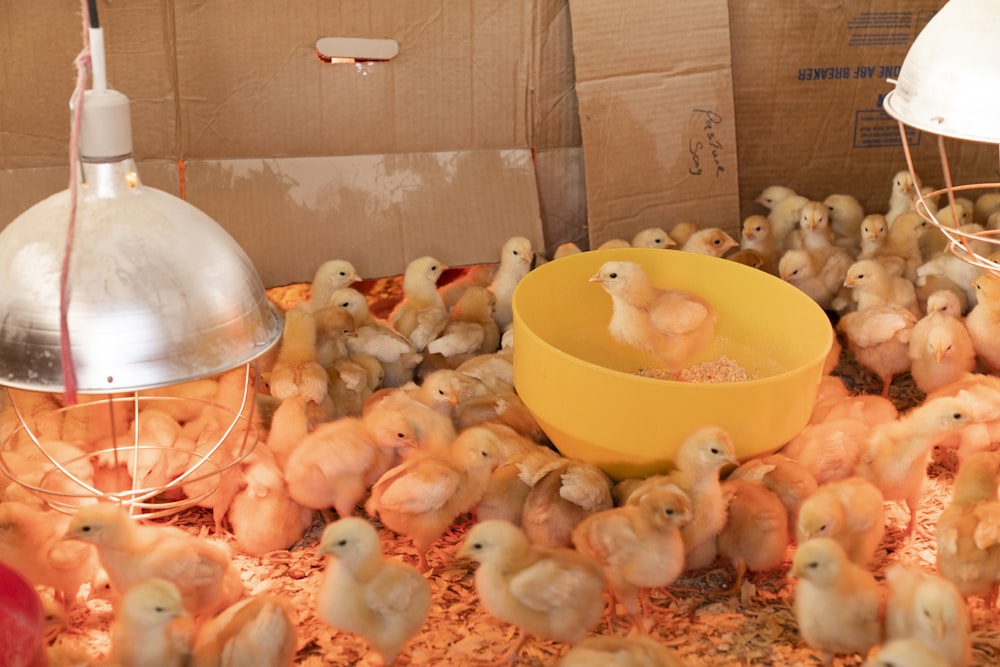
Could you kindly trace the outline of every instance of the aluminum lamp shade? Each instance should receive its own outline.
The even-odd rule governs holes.
[[[81,186],[69,282],[71,293],[67,319],[79,393],[106,393],[150,389],[217,374],[246,363],[265,352],[281,338],[281,319],[267,298],[256,269],[234,239],[207,215],[179,198],[139,183],[131,156],[118,161],[83,165],[85,184]],[[27,210],[0,233],[0,384],[34,391],[61,392],[65,386],[60,354],[60,274],[69,216],[70,192],[59,192]]]
[[[890,116],[911,127],[951,138],[997,144],[1000,140],[1000,3],[995,0],[950,0],[923,29],[914,41],[904,60],[894,89],[884,98],[884,107]]]

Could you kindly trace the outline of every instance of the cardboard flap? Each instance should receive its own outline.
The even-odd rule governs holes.
[[[719,0],[691,4],[677,0],[652,3],[610,3],[599,0],[570,0],[576,73],[585,167],[591,248],[610,238],[629,238],[643,228],[656,226],[668,229],[679,220],[693,220],[701,226],[719,226],[732,233],[739,228],[738,182],[727,1]]]
[[[266,286],[310,281],[321,262],[339,257],[351,261],[363,277],[372,278],[401,274],[410,260],[427,254],[449,265],[499,262],[501,245],[511,236],[523,235],[541,249],[542,235],[536,180],[530,150],[505,150],[334,157],[190,161],[185,169],[187,198],[225,227],[250,256]]]

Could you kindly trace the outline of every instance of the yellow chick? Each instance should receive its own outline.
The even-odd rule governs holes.
[[[531,270],[533,255],[532,244],[526,237],[516,236],[507,240],[502,247],[499,267],[494,278],[488,286],[489,291],[496,297],[493,318],[500,332],[513,321],[512,306],[512,299],[515,288],[520,281]]]
[[[828,195],[823,201],[829,210],[830,224],[837,244],[847,248],[856,254],[859,250],[859,239],[860,229],[866,213],[857,198],[849,194],[837,194]]]
[[[553,254],[553,260],[562,258],[571,255],[580,253],[582,250],[575,242],[565,242],[558,245]]]
[[[288,458],[285,468],[285,479],[290,498],[301,506],[323,511],[333,507],[341,519],[352,515],[372,484],[383,474],[399,462],[395,448],[383,446],[376,442],[363,418],[345,417],[334,421],[320,424],[297,445]]]
[[[795,460],[782,454],[772,454],[753,458],[741,464],[726,478],[730,480],[743,480],[759,482],[779,498],[786,510],[788,530],[793,534],[797,524],[799,511],[803,502],[817,490],[818,486],[817,480],[807,467]]]
[[[674,224],[668,232],[671,238],[677,246],[681,246],[690,238],[692,234],[699,230],[699,226],[695,222],[687,220],[683,220]]]
[[[553,548],[571,546],[573,529],[582,521],[591,515],[611,508],[615,504],[611,492],[612,483],[607,474],[594,464],[560,456],[552,458],[543,465],[529,470],[522,467],[521,479],[530,487],[523,504],[520,525],[531,542],[537,545]]]
[[[867,215],[863,218],[859,232],[859,248],[856,259],[870,259],[876,257],[886,241],[888,233],[888,224],[884,215],[875,213]]]
[[[961,464],[955,479],[952,499],[939,516],[936,531],[936,565],[939,573],[954,584],[964,597],[983,596],[989,609],[996,604],[998,582],[1000,578],[1000,502],[997,498],[997,489],[1000,482],[1000,452],[984,451],[972,455]]]
[[[459,358],[464,361],[471,356],[496,352],[499,347],[500,333],[493,316],[496,304],[496,297],[485,287],[472,286],[465,290],[450,312],[448,321],[441,333],[427,345],[427,352],[431,354],[440,354],[448,358]]]
[[[940,387],[961,379],[965,374],[974,371],[976,364],[976,354],[971,336],[963,320],[949,312],[938,308],[930,311],[916,323],[910,337],[909,354],[911,361],[911,374],[918,388],[925,393],[929,393]],[[944,307],[956,309],[958,301],[954,293],[945,290],[933,293],[928,302],[935,309],[940,299],[949,300],[950,305]]]
[[[771,229],[770,223],[766,216],[754,214],[749,216],[743,220],[741,230],[740,249],[756,251],[762,258],[764,262],[763,269],[772,274],[777,274],[780,254],[778,245]]]
[[[252,454],[244,474],[246,484],[233,499],[227,515],[233,536],[240,551],[259,556],[273,551],[290,549],[312,524],[313,510],[294,501],[290,496],[283,471],[272,457],[268,456],[265,448],[261,447]]]
[[[328,525],[324,530],[316,554],[329,556],[320,587],[316,595],[316,611],[324,622],[339,630],[356,634],[364,638],[381,657],[384,665],[392,665],[410,639],[420,631],[427,618],[431,596],[430,584],[414,567],[401,561],[384,557],[377,532],[368,521],[356,517],[341,519]]]
[[[113,591],[120,594],[144,579],[156,577],[172,582],[178,589],[188,612],[195,618],[212,614],[234,602],[244,594],[244,588],[239,569],[232,560],[228,549],[224,544],[197,537],[177,527],[138,523],[121,504],[99,503],[81,508],[72,516],[63,538],[89,542],[95,546],[101,563],[108,576]]]
[[[372,315],[366,297],[355,289],[349,287],[336,290],[331,297],[331,303],[348,311],[353,316],[355,324],[355,336],[347,339],[347,347],[352,355],[367,354],[378,360],[384,369],[383,387],[398,387],[413,379],[414,370],[422,358],[408,338]]]
[[[917,317],[923,316],[918,301],[914,284],[909,280],[895,275],[878,259],[865,259],[856,262],[850,266],[844,280],[844,286],[851,290],[851,295],[857,310],[864,310],[875,305],[891,305],[907,309]]]
[[[841,546],[850,561],[865,567],[872,561],[875,551],[884,537],[886,524],[884,504],[881,492],[874,484],[860,477],[851,477],[822,485],[801,505],[796,532],[796,540],[800,543],[820,536],[836,540]]]
[[[909,345],[910,336],[918,318],[910,311],[897,306],[875,305],[860,311],[845,313],[837,323],[836,329],[846,339],[846,345],[860,365],[874,373],[882,382],[881,396],[888,396],[893,379],[910,370]]]
[[[963,401],[955,397],[941,397],[926,401],[900,416],[898,420],[878,425],[874,428],[859,457],[856,474],[872,482],[880,489],[884,500],[904,502],[910,513],[905,535],[911,536],[916,525],[916,515],[922,496],[932,449],[941,436],[961,427],[970,421],[969,411]]]
[[[752,268],[760,270],[766,270],[766,263],[764,258],[756,251],[748,249],[738,249],[726,256],[725,259],[743,264]]]
[[[722,257],[731,249],[739,247],[739,242],[722,229],[717,227],[701,228],[691,234],[685,242],[679,246],[680,250],[717,257]]]
[[[557,667],[684,667],[684,663],[676,654],[661,643],[642,635],[626,637],[595,635],[584,639],[573,647],[555,663]]]
[[[443,271],[447,267],[438,260],[429,256],[423,256],[409,262],[403,274],[403,297],[389,313],[388,321],[392,328],[408,339],[418,353],[446,327],[448,317],[448,311],[438,290],[437,283]]]
[[[951,667],[946,659],[924,641],[917,639],[894,639],[886,642],[878,648],[864,664],[863,667]]]
[[[127,588],[118,605],[110,630],[110,662],[121,667],[147,667],[151,665],[166,667],[183,667],[189,664],[193,629],[180,592],[173,582],[157,577],[143,578]]]
[[[690,357],[710,343],[714,334],[717,317],[712,305],[702,297],[689,291],[660,288],[654,285],[640,265],[625,261],[611,261],[603,264],[590,281],[599,283],[612,297],[612,315],[609,325],[610,334],[617,341],[638,349],[647,354],[676,377]]]
[[[422,449],[415,451],[401,463],[381,476],[372,487],[365,508],[369,516],[379,518],[386,527],[411,539],[417,551],[421,571],[427,571],[426,551],[438,540],[460,515],[471,510],[482,497],[491,473],[502,461],[502,446],[496,435],[486,428],[474,427],[460,433],[447,450]]]
[[[260,594],[239,601],[199,626],[192,647],[191,667],[287,667],[293,664],[298,642],[297,631],[291,604],[283,598],[276,595]]]
[[[990,273],[984,273],[973,281],[976,298],[975,304],[966,317],[965,323],[973,345],[977,358],[985,370],[993,374],[1000,374],[1000,346],[996,345],[997,335],[1000,330],[1000,276]]]
[[[919,566],[897,562],[887,567],[885,571],[885,579],[888,592],[885,614],[885,641],[913,638],[921,640],[943,656],[950,667],[969,667],[972,663],[972,648],[969,612],[964,599],[954,584],[941,576],[923,571]]]
[[[802,207],[798,226],[787,235],[785,241],[785,248],[804,248],[817,250],[829,248],[834,245],[834,236],[830,224],[830,212],[828,207],[820,201],[810,201]]]
[[[793,460],[806,469],[813,477],[818,486],[843,479],[853,475],[860,453],[862,444],[870,434],[871,426],[860,418],[829,418],[817,423],[809,423],[778,452]]]
[[[908,170],[900,170],[893,177],[887,211],[885,215],[887,222],[891,225],[901,213],[914,211],[914,199],[920,183],[916,183]]]
[[[312,311],[316,329],[316,352],[317,362],[329,371],[330,367],[337,361],[348,357],[350,352],[347,346],[347,339],[355,335],[356,328],[353,316],[345,310],[334,305],[329,305]]]
[[[882,613],[884,605],[884,591],[869,571],[849,560],[840,544],[831,538],[817,537],[800,543],[794,555],[789,574],[796,578],[793,607],[800,634],[805,643],[822,654],[825,664],[831,665],[834,654],[865,654],[880,641],[882,628]]]
[[[782,198],[775,203],[767,215],[780,248],[785,249],[787,236],[799,225],[802,208],[811,200],[803,195],[791,194]]]
[[[609,608],[613,620],[616,600],[621,602],[638,630],[646,634],[648,629],[642,619],[644,603],[648,602],[647,592],[650,587],[666,587],[673,583],[684,569],[684,546],[679,529],[692,520],[690,498],[674,484],[663,484],[643,495],[638,502],[597,512],[580,522],[573,531],[572,544],[578,551],[591,557],[602,566],[613,599]]]
[[[772,185],[765,188],[753,201],[759,205],[771,211],[779,203],[784,200],[797,195],[794,189],[787,186],[777,185]]]
[[[316,325],[312,312],[304,307],[296,307],[285,313],[285,322],[279,349],[275,363],[269,374],[268,383],[272,395],[280,399],[295,395],[300,395],[317,404],[322,403],[327,394],[329,379],[325,369],[317,362],[316,333]]]
[[[813,250],[802,248],[784,250],[778,262],[778,276],[802,291],[819,304],[825,310],[843,312],[849,307],[849,295],[844,293],[843,282],[849,267],[854,260],[848,251],[838,246],[824,249]]]
[[[27,504],[15,501],[0,502],[0,561],[18,572],[33,586],[43,586],[52,588],[66,609],[72,605],[84,583],[93,582],[100,572],[96,553],[91,545],[66,542],[62,540],[69,517],[57,512],[43,510]]]
[[[719,427],[709,426],[698,429],[686,437],[679,447],[674,463],[675,469],[665,476],[653,476],[641,483],[628,494],[625,502],[632,503],[637,502],[643,494],[663,483],[673,483],[688,495],[692,503],[693,520],[681,528],[685,547],[685,569],[690,570],[706,567],[713,563],[717,554],[716,537],[726,523],[726,500],[723,496],[719,476],[721,470],[728,465],[738,465],[733,442],[728,432]]]
[[[790,539],[787,509],[779,497],[759,482],[739,479],[727,479],[721,483],[723,494],[727,501],[727,520],[717,537],[718,551],[720,557],[731,563],[735,571],[735,578],[732,591],[736,597],[741,596],[744,579],[747,573],[774,571],[784,560]]]
[[[354,267],[348,260],[334,259],[325,262],[316,270],[311,285],[309,306],[313,311],[317,311],[330,305],[330,298],[336,290],[350,285],[361,280]]]
[[[650,227],[639,231],[633,237],[631,241],[631,247],[642,248],[659,248],[664,249],[678,246],[676,241],[664,230],[658,227]]]
[[[924,261],[923,253],[920,247],[920,242],[928,227],[928,223],[919,215],[913,211],[903,213],[894,220],[889,220],[889,227],[884,245],[875,254],[875,259],[885,262],[901,264],[902,268],[899,275],[908,280],[914,281],[918,278],[917,269]]]
[[[514,662],[520,649],[532,634],[553,641],[575,644],[582,640],[600,621],[604,605],[605,580],[600,565],[591,558],[571,549],[561,548],[553,550],[534,546],[517,526],[501,520],[490,520],[475,524],[468,532],[457,555],[479,562],[475,575],[475,587],[480,601],[489,614],[518,628],[521,635],[504,657],[507,662]]]

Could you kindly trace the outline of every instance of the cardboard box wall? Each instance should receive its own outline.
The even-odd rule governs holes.
[[[308,280],[320,262],[335,256],[351,259],[366,277],[398,274],[410,258],[429,253],[452,265],[496,261],[499,247],[509,235],[522,234],[547,251],[566,239],[590,246],[652,226],[667,227],[684,218],[736,232],[743,216],[762,210],[751,201],[767,184],[782,183],[812,197],[848,191],[874,211],[885,205],[892,175],[904,165],[896,127],[879,109],[880,96],[889,90],[882,68],[891,73],[940,0],[793,2],[717,0],[607,3],[599,0],[408,0],[262,0],[258,2],[175,0],[98,1],[106,39],[109,83],[131,97],[136,157],[144,183],[184,196],[219,221],[247,251],[268,286]],[[66,187],[69,99],[75,74],[72,63],[81,46],[79,6],[66,0],[0,3],[0,226],[46,195]],[[400,54],[390,61],[330,66],[316,59],[315,40],[332,35],[396,39]],[[960,145],[952,155],[960,179],[985,180],[996,176],[996,151]],[[918,167],[932,183],[939,172],[931,140],[918,136]]]

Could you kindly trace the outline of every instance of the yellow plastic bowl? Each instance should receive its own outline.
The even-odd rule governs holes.
[[[513,296],[514,334],[514,379],[517,392],[555,446],[563,455],[596,464],[616,480],[669,471],[678,445],[693,431],[705,425],[720,425],[732,435],[740,459],[776,451],[807,425],[834,332],[825,312],[802,291],[772,275],[732,261],[676,250],[630,248],[585,252],[558,259],[538,267],[521,280]],[[719,314],[714,342],[690,364],[730,357],[746,370],[751,379],[737,382],[684,382],[639,376],[634,372],[646,366],[640,354],[611,338],[607,329],[612,310],[610,295],[598,284],[588,280],[608,260],[630,260],[642,265],[657,286],[691,290],[705,297]]]

